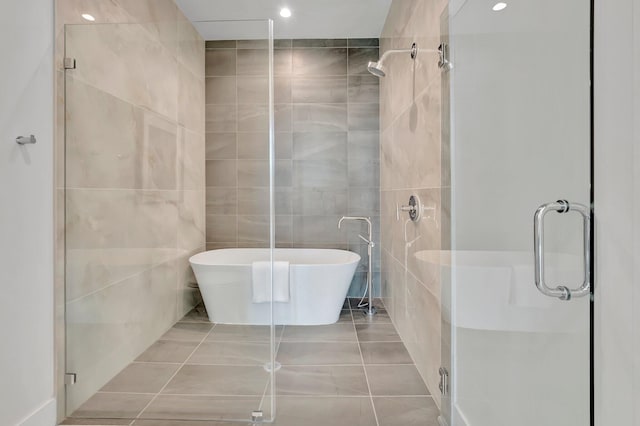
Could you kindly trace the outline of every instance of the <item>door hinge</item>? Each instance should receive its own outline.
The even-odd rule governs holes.
[[[77,383],[77,377],[76,373],[66,373],[64,379],[65,386],[66,385],[71,386]]]
[[[76,69],[76,60],[75,58],[71,58],[67,57],[65,58],[64,59],[64,69],[70,70],[71,69]]]
[[[252,426],[258,425],[262,425],[264,420],[263,416],[263,412],[260,410],[256,410],[251,413]]]
[[[446,396],[448,394],[449,390],[449,373],[447,369],[443,367],[440,367],[439,371],[440,379],[439,386],[438,386],[442,396]]]

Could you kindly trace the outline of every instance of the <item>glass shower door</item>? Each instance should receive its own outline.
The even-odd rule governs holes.
[[[451,345],[450,368],[443,371],[443,418],[451,426],[532,426],[547,425],[584,426],[590,424],[590,325],[591,292],[575,290],[590,282],[590,242],[584,232],[590,230],[591,183],[590,2],[578,1],[529,0],[503,3],[461,0],[449,3],[449,41],[453,69],[449,72],[451,125],[450,154],[451,169],[450,200],[451,224],[451,251],[442,255],[444,330],[452,330],[443,341],[443,357]],[[538,238],[534,238],[534,215],[540,206],[552,203],[538,214]]]
[[[273,54],[272,21],[199,23],[200,34],[187,22],[67,25],[65,29],[65,249],[66,412],[75,424],[127,424],[165,421],[204,424],[214,421],[271,421],[275,415],[274,380],[275,331],[271,300],[260,304],[261,318],[241,324],[212,323],[201,298],[189,261],[191,256],[216,247],[205,244],[208,224],[204,215],[211,172],[235,178],[237,172],[209,159],[205,147],[206,124],[227,118],[235,123],[238,113],[237,105],[205,105],[205,99],[215,88],[211,81],[220,75],[209,75],[215,65],[205,69],[206,46],[201,35],[208,29],[222,35],[251,34],[260,50],[251,65],[264,71],[261,89],[267,94],[260,116],[250,116],[257,130],[267,135],[259,149],[268,153],[262,181],[268,194],[273,194]],[[251,266],[253,261],[264,261],[266,294],[271,291],[270,266],[273,250],[273,196],[262,202],[266,239],[259,249],[250,251],[239,266],[218,265],[215,274],[223,291],[248,294],[248,299],[232,298],[228,304],[238,311],[251,304]],[[236,52],[230,49],[221,56],[234,56]],[[236,75],[223,77],[229,85]]]

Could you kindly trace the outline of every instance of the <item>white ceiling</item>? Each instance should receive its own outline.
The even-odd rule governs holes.
[[[208,40],[223,39],[249,39],[264,38],[268,35],[266,22],[205,23],[199,21],[254,20],[274,19],[274,38],[374,38],[380,36],[392,0],[175,0],[189,20],[193,21],[203,37]],[[282,18],[279,14],[280,8],[287,6],[293,12],[290,18]]]

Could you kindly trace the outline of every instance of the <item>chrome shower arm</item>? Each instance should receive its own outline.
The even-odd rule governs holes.
[[[394,49],[385,51],[378,61],[380,63],[384,62],[388,56],[395,54],[406,53],[410,53],[414,51],[415,50],[411,48],[409,49]]]
[[[369,61],[367,68],[370,73],[378,77],[385,77],[387,73],[385,65],[385,61],[390,55],[397,54],[410,53],[411,60],[415,60],[419,52],[430,53],[434,53],[438,54],[438,66],[441,70],[448,71],[452,69],[452,65],[448,58],[448,48],[447,44],[443,43],[436,49],[428,49],[418,48],[416,43],[413,43],[409,49],[393,49],[385,51],[379,59],[378,61]]]

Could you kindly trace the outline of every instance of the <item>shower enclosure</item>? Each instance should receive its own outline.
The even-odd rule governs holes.
[[[451,1],[442,19],[443,41],[448,44],[454,69],[443,75],[444,124],[443,145],[443,159],[452,166],[444,178],[443,209],[451,211],[450,249],[428,259],[442,265],[442,361],[440,384],[443,423],[450,425],[543,425],[584,426],[591,423],[591,242],[589,236],[591,229],[591,18],[590,1],[514,1],[492,7],[495,2]]]
[[[243,117],[254,122],[255,131],[268,135],[257,148],[267,153],[263,175],[259,176],[267,191],[266,203],[260,200],[267,238],[261,247],[270,249],[271,267],[275,239],[273,189],[274,166],[273,29],[271,20],[191,23],[180,19],[176,22],[70,25],[65,26],[64,158],[66,338],[66,416],[94,421],[117,422],[141,420],[246,421],[255,420],[272,421],[275,415],[274,383],[276,334],[272,316],[269,326],[236,326],[210,323],[201,304],[188,258],[205,250],[205,189],[209,182],[205,182],[205,123],[215,123],[221,114],[236,117],[238,106],[206,105],[206,94],[215,89],[209,80],[216,75],[215,67],[205,67],[205,50],[211,39],[221,47],[223,39],[250,39],[257,49],[251,66],[260,71],[260,90],[266,94],[260,114]],[[272,301],[264,304],[272,310]]]

